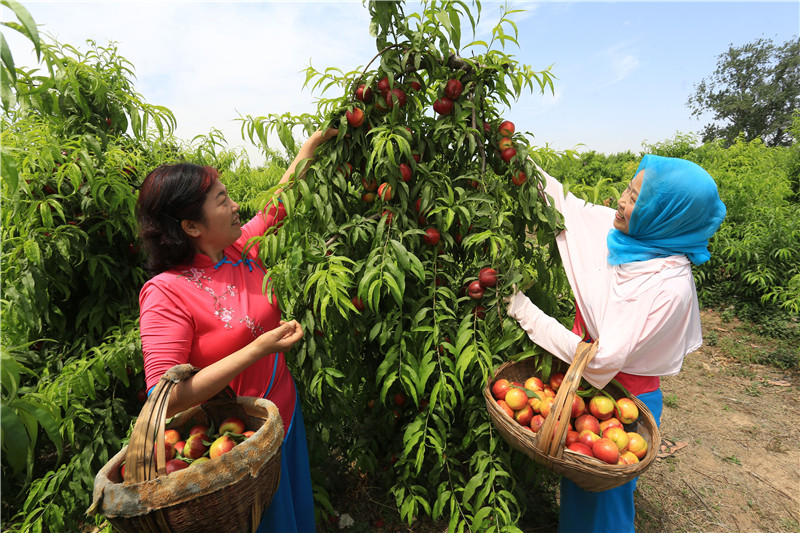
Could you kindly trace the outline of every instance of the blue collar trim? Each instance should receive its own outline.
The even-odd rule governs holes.
[[[261,268],[259,264],[247,257],[241,259],[234,263],[226,256],[214,266],[215,270],[219,269],[223,264],[229,264],[233,267],[239,266],[240,264],[244,263],[247,267],[250,272],[253,272],[253,265],[260,270],[265,274],[267,273]]]

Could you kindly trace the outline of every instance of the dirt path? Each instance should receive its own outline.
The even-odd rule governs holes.
[[[771,348],[754,343],[735,321],[723,323],[715,312],[703,311],[705,346],[687,357],[680,375],[661,380],[665,403],[661,426],[662,436],[687,445],[670,457],[656,461],[640,479],[637,492],[637,531],[659,533],[691,531],[714,532],[800,532],[800,373],[781,370],[775,367],[742,363],[734,357],[736,350],[748,351]]]

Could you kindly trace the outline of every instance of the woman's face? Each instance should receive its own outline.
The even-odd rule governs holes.
[[[629,184],[628,188],[623,192],[618,202],[618,208],[614,220],[613,226],[618,230],[628,235],[630,221],[635,205],[637,199],[641,190],[645,170],[641,170]]]
[[[233,201],[228,195],[226,187],[217,179],[212,186],[207,195],[203,207],[203,220],[198,223],[202,240],[201,249],[206,248],[220,251],[234,243],[242,234],[239,212],[239,204]]]

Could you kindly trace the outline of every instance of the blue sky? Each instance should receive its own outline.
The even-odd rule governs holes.
[[[526,93],[506,114],[520,130],[529,132],[532,144],[565,149],[592,150],[609,154],[626,150],[641,153],[643,142],[656,143],[673,138],[676,133],[698,133],[705,122],[694,118],[686,104],[695,84],[713,73],[720,53],[763,37],[782,44],[800,33],[800,2],[512,2],[512,6],[526,11],[512,16],[519,29],[519,47],[508,46],[506,52],[538,71],[552,65],[556,94]],[[85,50],[85,39],[92,39],[103,45],[116,41],[120,54],[132,63],[136,72],[135,88],[149,103],[170,108],[178,119],[177,137],[186,140],[215,128],[223,132],[230,146],[247,147],[254,164],[261,158],[241,137],[238,116],[314,112],[319,95],[303,88],[304,68],[310,63],[319,70],[332,66],[347,71],[364,66],[375,55],[375,41],[368,35],[369,14],[360,1],[300,2],[212,2],[126,1],[80,2],[22,2],[43,30],[59,40]],[[35,67],[29,43],[7,28],[2,28],[18,66]],[[479,39],[497,22],[501,3],[484,1]],[[12,20],[13,15],[3,7],[0,20]]]

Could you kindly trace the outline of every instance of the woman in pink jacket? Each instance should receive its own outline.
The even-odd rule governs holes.
[[[278,407],[284,426],[281,460],[281,476],[278,490],[263,517],[258,531],[315,532],[314,508],[305,431],[298,392],[286,363],[285,353],[303,338],[302,327],[295,321],[283,321],[276,300],[263,294],[265,267],[259,259],[257,245],[245,252],[248,238],[263,234],[281,222],[286,213],[279,199],[277,207],[270,202],[243,226],[239,213],[239,205],[231,199],[215,168],[182,163],[157,167],[147,176],[141,187],[138,203],[140,234],[148,255],[147,267],[153,275],[140,291],[140,327],[147,389],[151,390],[166,371],[174,365],[189,363],[201,369],[190,378],[176,385],[170,393],[167,417],[210,399],[229,384],[237,395],[268,398]],[[323,135],[317,131],[306,143],[279,183],[287,183],[301,160],[312,157],[316,148],[338,132],[331,128]]]
[[[565,229],[555,238],[576,301],[578,329],[569,330],[555,319],[545,314],[520,291],[508,298],[508,314],[517,320],[533,342],[564,361],[571,362],[579,342],[585,339],[574,331],[583,331],[592,339],[598,339],[598,351],[584,372],[584,379],[600,389],[614,378],[646,404],[658,422],[663,408],[659,377],[678,374],[685,356],[702,345],[700,314],[691,266],[709,260],[708,240],[718,229],[726,213],[713,178],[697,164],[681,159],[646,155],[619,201],[617,209],[587,203],[571,194],[564,194],[562,185],[544,172],[545,192],[564,217]],[[587,493],[565,478],[561,485],[559,532],[634,532],[634,480],[618,488],[598,493]]]

